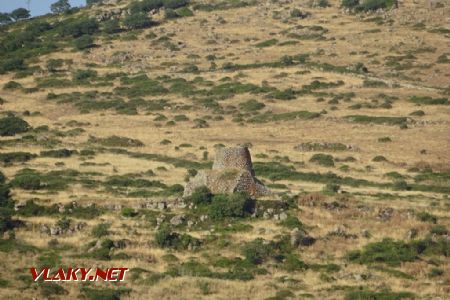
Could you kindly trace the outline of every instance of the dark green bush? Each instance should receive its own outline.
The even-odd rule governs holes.
[[[11,71],[17,70],[21,70],[25,69],[25,67],[24,60],[19,58],[8,58],[6,59],[2,59],[0,62],[0,74]]]
[[[5,182],[6,178],[0,170],[0,233],[12,228],[11,215],[12,217],[13,211],[14,202],[11,198],[9,186]]]
[[[431,234],[442,235],[447,235],[448,233],[448,229],[443,225],[436,225],[432,227],[430,231]]]
[[[243,217],[250,213],[251,213],[254,203],[251,198],[247,195],[243,193],[225,195],[227,194],[215,194],[209,207],[208,213],[211,218],[218,220],[230,217]]]
[[[0,136],[14,136],[15,134],[22,133],[26,132],[31,129],[31,127],[27,122],[20,118],[13,116],[10,116],[0,119]]]
[[[109,234],[109,230],[110,224],[104,223],[99,223],[101,224],[97,224],[92,230],[91,233],[94,237],[99,238],[100,238]]]
[[[71,36],[75,38],[78,38],[84,35],[88,35],[89,36],[95,33],[99,30],[99,26],[98,22],[94,19],[78,19],[76,20],[72,20],[61,26],[61,35],[64,36]]]
[[[351,8],[349,9],[356,8],[359,4],[359,0],[342,0],[341,5],[342,7],[347,8]]]
[[[190,197],[190,199],[194,204],[199,205],[207,204],[211,203],[213,195],[212,194],[208,188],[209,187],[203,186],[195,189]]]
[[[77,38],[74,42],[74,44],[77,50],[82,50],[94,47],[94,40],[92,36],[87,34]]]
[[[435,224],[437,223],[437,217],[435,215],[422,211],[424,212],[420,212],[416,213],[416,218],[421,221],[424,222],[429,222]]]
[[[73,80],[79,82],[84,82],[92,80],[96,78],[98,74],[97,71],[87,69],[89,70],[76,70],[73,75]]]
[[[417,104],[428,105],[450,105],[450,100],[449,102],[448,98],[434,98],[427,96],[412,96],[410,99],[410,101]]]
[[[130,208],[124,207],[126,208],[122,208],[121,213],[122,216],[127,217],[134,217],[138,215],[138,212],[134,211],[136,210],[132,208]]]
[[[163,6],[166,8],[175,9],[183,7],[189,4],[189,0],[163,0]]]
[[[36,155],[31,153],[25,152],[9,152],[5,153],[0,153],[0,162],[6,163],[19,162],[26,162],[38,156]]]
[[[122,288],[114,289],[110,288],[96,289],[85,286],[81,288],[81,290],[82,294],[89,300],[120,300],[122,295],[128,295],[131,291],[131,289],[126,288]],[[93,0],[86,0],[91,2],[95,0]]]
[[[267,260],[273,253],[273,249],[270,243],[260,238],[254,240],[243,245],[241,251],[247,261],[251,263],[256,265],[261,264]]]
[[[393,7],[393,6],[397,7],[397,0],[364,0],[355,8],[359,11],[374,11],[380,9],[388,9]]]
[[[41,182],[40,177],[38,174],[32,173],[23,173],[15,176],[15,177],[10,183],[12,187],[19,188],[27,190],[37,190],[41,188]]]
[[[9,88],[9,90],[20,89],[22,88],[22,85],[19,83],[15,81],[10,81],[6,83],[3,87],[4,90],[8,90]]]
[[[62,158],[66,158],[78,153],[78,151],[76,150],[60,149],[58,149],[54,150],[41,151],[39,155],[43,157]]]
[[[345,295],[345,300],[391,300],[412,299],[416,299],[416,297],[413,293],[407,292],[395,292],[387,290],[381,291],[374,291],[362,288],[358,290],[354,290],[347,292],[346,297]]]
[[[316,163],[322,166],[329,167],[333,167],[334,165],[334,159],[332,155],[330,155],[318,153],[319,154],[314,154],[309,161],[312,162]]]
[[[16,21],[23,19],[31,18],[30,17],[30,11],[24,8],[18,8],[14,10],[9,14],[10,17]]]
[[[158,246],[162,248],[172,248],[178,250],[185,250],[191,247],[196,247],[200,246],[201,242],[197,239],[187,234],[179,234],[175,232],[172,232],[170,228],[165,224],[163,224],[160,229],[156,232],[155,237],[155,241]]]
[[[154,23],[151,19],[150,19],[146,13],[134,13],[125,18],[123,23],[126,28],[131,29],[140,29],[149,27],[155,24]]]

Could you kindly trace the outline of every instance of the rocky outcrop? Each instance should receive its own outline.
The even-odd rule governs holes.
[[[213,165],[212,170],[200,170],[197,175],[189,181],[185,188],[184,197],[189,197],[197,187],[207,186],[212,193],[228,193],[245,192],[254,197],[257,197],[269,194],[268,190],[260,181],[256,179],[253,168],[250,153],[247,147],[235,147],[231,148],[222,148],[217,151],[215,160]]]

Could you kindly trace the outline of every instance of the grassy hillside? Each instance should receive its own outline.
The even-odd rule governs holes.
[[[449,3],[429,4],[407,0],[396,4],[391,1],[339,1],[175,0],[134,2],[119,0],[0,26],[0,230],[11,228],[0,241],[1,268],[10,272],[0,272],[0,298],[45,299],[333,299],[445,299],[450,293],[450,151],[450,31],[448,27]],[[211,168],[216,148],[246,144],[251,150],[256,176],[270,188],[274,195],[254,200],[238,195],[211,195],[199,192],[191,199],[181,199],[184,185],[198,170]],[[126,280],[120,283],[32,283],[29,266],[130,267]]]

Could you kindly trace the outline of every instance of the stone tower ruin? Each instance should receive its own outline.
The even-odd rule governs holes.
[[[222,193],[228,193],[245,192],[254,197],[264,196],[269,194],[268,190],[260,181],[256,179],[248,147],[231,147],[229,148],[221,148],[217,151],[212,170],[200,170],[197,175],[189,181],[185,188],[183,197],[187,197],[191,195],[194,190],[198,187],[207,186],[213,194]]]

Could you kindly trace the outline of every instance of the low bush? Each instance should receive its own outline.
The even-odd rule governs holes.
[[[6,83],[3,87],[4,90],[12,90],[21,89],[22,87],[23,86],[19,83],[15,81],[10,81]]]
[[[323,154],[319,153],[320,154],[314,154],[309,161],[315,163],[316,163],[322,166],[329,167],[334,167],[334,159],[332,155]]]
[[[450,257],[450,244],[443,239],[431,239],[431,237],[427,237],[422,240],[414,240],[408,243],[401,241],[395,241],[389,238],[386,238],[379,242],[371,243],[365,246],[362,250],[350,251],[347,255],[347,260],[364,264],[384,263],[393,266],[398,266],[403,262],[410,262],[418,260],[421,255],[441,255],[446,257]]]
[[[22,119],[18,117],[13,116],[10,116],[0,119],[0,136],[13,136],[19,133],[23,133],[28,131],[32,128],[31,127],[27,122]]]
[[[246,260],[253,264],[257,265],[263,263],[274,254],[274,250],[270,242],[266,241],[260,238],[254,240],[243,245],[241,251]]]
[[[154,23],[149,16],[145,13],[137,12],[139,13],[134,13],[126,17],[123,22],[124,26],[128,28],[129,29],[138,29],[147,28],[153,25],[154,25]]]
[[[179,234],[170,230],[168,226],[164,224],[155,234],[155,241],[158,246],[162,248],[172,248],[178,250],[185,250],[191,247],[191,248],[200,247],[201,241],[187,234]]]
[[[101,224],[97,224],[93,229],[92,228],[91,235],[97,238],[100,238],[105,236],[109,234],[109,230],[110,224],[104,223],[99,223]]]
[[[429,105],[450,105],[450,100],[449,102],[448,98],[434,98],[427,96],[412,96],[410,99],[410,101],[416,104]]]
[[[89,137],[88,142],[91,143],[98,144],[107,147],[140,147],[144,146],[144,143],[137,139],[135,139],[113,135],[105,138],[99,138],[92,136]]]
[[[240,193],[225,195],[227,194],[215,194],[209,207],[208,214],[212,219],[218,220],[228,218],[243,217],[251,213],[254,205],[254,202],[247,194]]]
[[[421,221],[424,222],[429,222],[435,224],[437,223],[438,218],[434,215],[430,213],[426,212],[422,211],[424,212],[420,212],[416,213],[416,218]]]
[[[8,152],[6,153],[0,153],[0,162],[6,163],[21,162],[25,162],[35,158],[38,155],[26,152]]]
[[[349,291],[345,296],[345,300],[391,300],[412,299],[416,299],[416,295],[410,292],[394,292],[389,290],[379,291],[374,291],[366,289],[361,287],[360,289],[354,290]]]
[[[84,35],[74,40],[74,42],[75,48],[79,50],[84,50],[90,48],[92,48],[94,45],[94,40],[92,36],[88,35]]]
[[[62,158],[66,158],[78,153],[78,151],[77,150],[59,149],[55,149],[57,150],[53,150],[41,151],[40,154],[41,157]]]
[[[190,197],[190,201],[196,205],[199,205],[210,204],[212,200],[213,195],[212,194],[208,188],[209,187],[203,186],[195,189]]]

